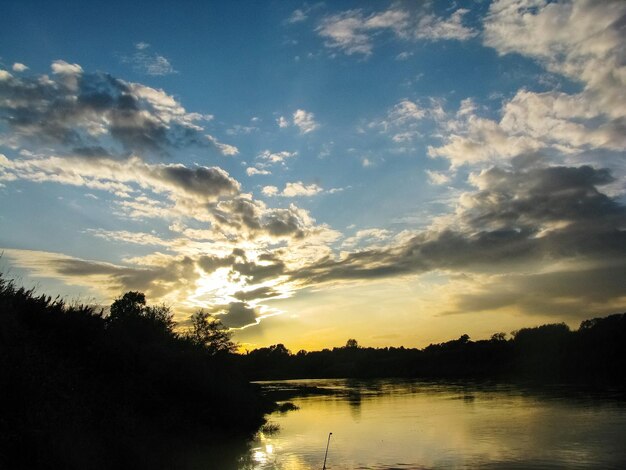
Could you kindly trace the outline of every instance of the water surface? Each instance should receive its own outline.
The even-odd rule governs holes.
[[[510,385],[478,384],[448,384],[395,380],[361,381],[332,379],[322,380],[264,382],[263,387],[278,388],[304,384],[331,390],[334,394],[306,396],[290,399],[300,410],[271,414],[270,422],[279,425],[279,432],[260,434],[253,443],[246,467],[256,470],[275,469],[288,470],[321,469],[329,431],[333,433],[330,443],[327,469],[503,468],[626,468],[626,403],[619,395],[583,393],[566,388],[537,391]]]

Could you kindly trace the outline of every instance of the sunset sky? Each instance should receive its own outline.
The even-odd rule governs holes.
[[[344,345],[349,337],[366,346],[422,346],[468,334],[475,340],[526,326],[563,321],[575,327],[585,318],[626,311],[626,2],[622,1],[335,1],[319,2],[275,1],[146,2],[22,1],[4,2],[0,21],[0,270],[37,291],[104,305],[127,290],[145,291],[149,302],[171,305],[180,323],[200,307],[219,315],[245,350],[282,342],[293,351]]]

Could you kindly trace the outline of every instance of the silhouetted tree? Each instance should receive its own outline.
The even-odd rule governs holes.
[[[110,314],[106,321],[111,325],[122,325],[126,328],[136,327],[142,322],[144,327],[151,326],[153,330],[160,330],[171,333],[174,326],[173,315],[169,307],[164,305],[156,306],[147,306],[146,301],[145,294],[135,291],[129,291],[114,301],[110,308]]]
[[[203,310],[199,310],[191,316],[191,328],[187,335],[189,339],[196,344],[204,347],[210,354],[227,353],[232,353],[237,350],[237,346],[231,339],[232,335],[226,326],[224,326],[221,321]]]
[[[505,341],[506,339],[506,335],[508,335],[504,332],[496,332],[498,333],[493,333],[491,337],[491,341],[497,342],[500,341]]]
[[[348,339],[345,346],[347,348],[358,348],[358,343],[356,339]]]

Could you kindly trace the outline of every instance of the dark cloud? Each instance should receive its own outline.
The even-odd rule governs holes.
[[[243,250],[235,249],[231,255],[226,257],[210,256],[201,256],[196,262],[205,272],[210,273],[221,267],[230,267],[232,273],[241,276],[245,276],[249,284],[255,284],[284,274],[285,270],[285,264],[281,261],[272,258],[274,262],[270,264],[259,264],[253,261],[248,260]]]
[[[275,209],[267,215],[263,227],[266,232],[272,236],[277,237],[289,236],[297,239],[306,237],[307,228],[300,214],[293,208],[287,209]]]
[[[251,307],[246,302],[233,302],[228,305],[224,314],[219,317],[224,325],[230,328],[241,328],[245,326],[252,325],[257,323],[257,313],[255,308]]]
[[[275,290],[271,287],[261,287],[247,291],[240,291],[235,293],[234,296],[237,299],[241,301],[248,302],[254,300],[264,299],[268,299],[276,297],[281,294]]]
[[[465,201],[471,208],[464,216],[465,221],[475,227],[483,227],[498,226],[534,230],[541,224],[546,222],[563,221],[576,224],[615,224],[614,217],[624,218],[624,207],[597,190],[597,186],[614,182],[613,178],[607,169],[595,169],[588,166],[580,167],[560,167],[536,168],[528,170],[508,171],[498,168],[493,168],[482,173],[475,179],[481,190],[474,194]]]
[[[54,76],[14,77],[0,81],[0,122],[10,127],[14,136],[19,136],[26,143],[33,140],[50,145],[57,144],[67,148],[106,148],[105,142],[117,148],[108,148],[107,153],[123,155],[148,152],[158,155],[167,155],[172,149],[195,145],[205,147],[216,146],[194,122],[199,116],[189,114],[171,97],[160,90],[125,82],[103,73],[83,73],[80,67],[64,64],[63,73],[57,71]]]
[[[248,277],[251,283],[256,283],[261,282],[264,280],[274,278],[285,273],[285,265],[281,261],[274,264],[264,265],[257,264],[253,262],[246,261],[244,262],[234,263],[231,268],[244,276]]]
[[[275,208],[269,209],[260,202],[241,196],[216,204],[211,210],[217,224],[225,228],[235,229],[241,235],[251,239],[261,236],[267,236],[277,239],[302,239],[311,233],[314,228],[306,212],[292,205],[288,208]]]
[[[51,261],[48,267],[57,275],[75,278],[85,278],[102,276],[106,278],[105,284],[108,290],[115,294],[128,291],[143,291],[151,298],[157,298],[169,293],[174,289],[182,287],[187,283],[192,283],[197,276],[194,272],[194,263],[190,258],[185,257],[170,262],[165,265],[146,268],[138,268],[107,263],[70,258],[61,258]]]
[[[240,184],[225,171],[217,167],[204,167],[188,168],[181,164],[174,165],[163,165],[158,167],[154,170],[158,178],[175,186],[184,189],[186,193],[195,195],[210,199],[225,195],[235,195],[239,193],[240,189]]]
[[[461,224],[458,228],[418,233],[406,242],[386,248],[379,248],[350,253],[340,260],[327,258],[299,270],[288,273],[292,279],[306,284],[351,279],[369,279],[439,270],[459,270],[490,273],[507,273],[518,269],[549,265],[560,260],[573,260],[602,265],[626,261],[626,207],[599,191],[597,186],[613,181],[609,172],[588,167],[551,167],[545,168],[504,170],[494,167],[474,178],[479,190],[462,198],[463,206],[460,215]],[[622,295],[626,294],[626,285],[620,288]],[[581,291],[580,299],[589,294]]]
[[[203,269],[207,273],[211,273],[220,268],[225,267],[229,267],[235,262],[235,258],[233,256],[225,257],[209,256],[205,255],[200,257],[197,261],[198,266]]]
[[[614,266],[588,269],[581,268],[569,271],[560,271],[537,274],[514,274],[494,280],[488,287],[477,293],[459,294],[452,298],[456,308],[449,313],[469,313],[479,311],[487,311],[505,307],[516,306],[525,313],[531,315],[563,315],[571,317],[588,318],[590,314],[599,315],[614,313],[615,305],[621,308],[620,302],[626,292],[624,285],[624,274],[626,270],[626,259]]]

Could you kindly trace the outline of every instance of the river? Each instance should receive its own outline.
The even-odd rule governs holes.
[[[315,387],[329,393],[302,396],[289,399],[300,409],[269,415],[270,429],[252,442],[242,468],[254,470],[305,470],[322,468],[329,433],[331,433],[326,469],[521,468],[626,468],[626,402],[621,394],[583,392],[563,387],[537,390],[513,385],[492,384],[440,383],[398,380],[365,381],[330,379],[321,380],[262,382],[264,389],[273,391],[303,386]]]

